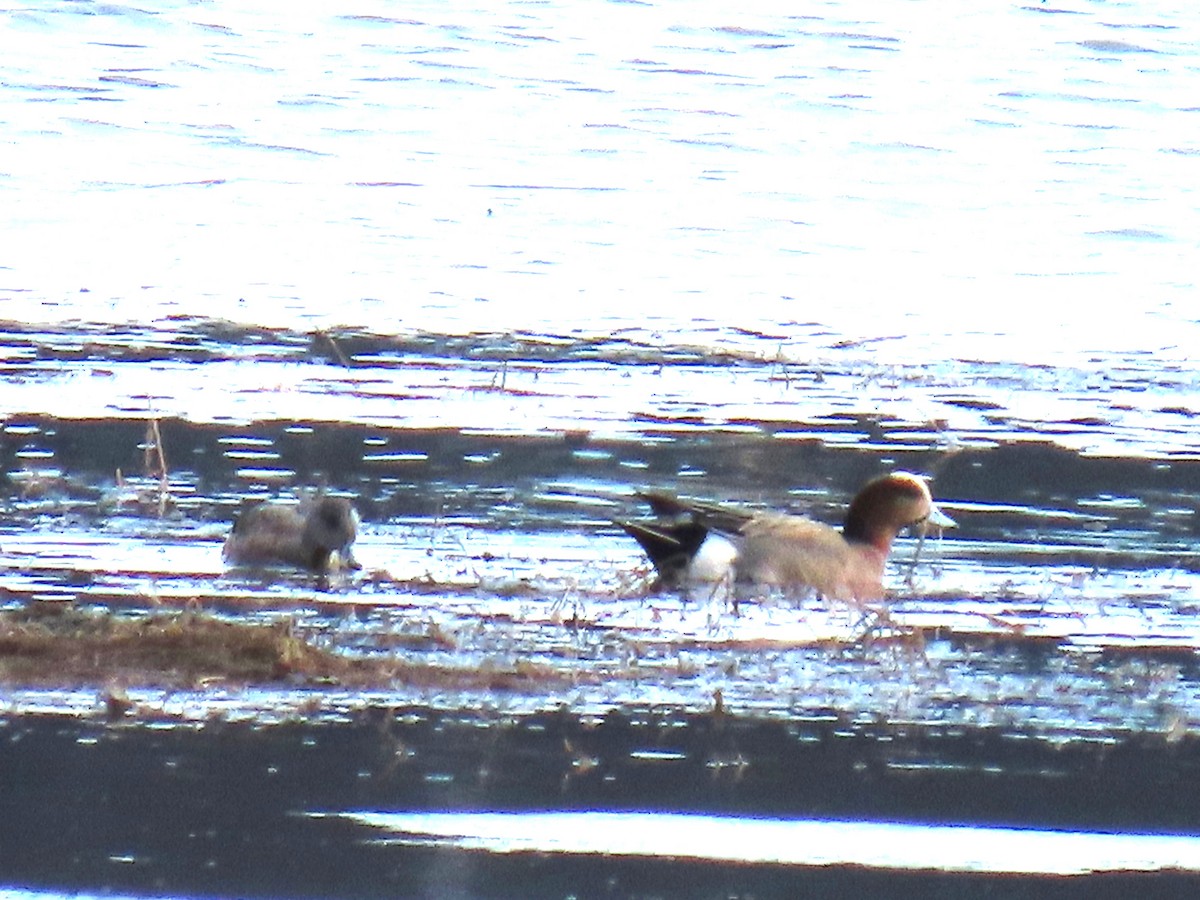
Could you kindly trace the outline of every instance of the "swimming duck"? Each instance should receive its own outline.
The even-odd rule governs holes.
[[[239,515],[223,548],[223,558],[234,565],[292,565],[322,574],[332,569],[359,568],[350,548],[357,536],[358,514],[346,498],[319,495],[302,501],[298,507],[269,503],[260,503],[245,510]]]
[[[651,506],[657,518],[616,522],[644,548],[665,586],[679,586],[697,582],[716,582],[731,578],[738,581],[794,589],[806,589],[831,599],[862,601],[882,598],[884,568],[894,538],[904,527],[917,526],[923,535],[929,527],[951,527],[955,523],[936,508],[925,480],[911,473],[898,472],[871,479],[853,499],[841,531],[801,516],[741,510],[722,505],[681,499],[664,492],[653,491],[640,494]]]

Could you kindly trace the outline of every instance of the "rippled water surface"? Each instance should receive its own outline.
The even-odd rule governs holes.
[[[1163,760],[1165,792],[1192,797],[1200,727],[1200,379],[1194,367],[1200,120],[1194,95],[1200,13],[1188,6],[1093,3],[995,6],[770,4],[747,11],[711,3],[510,3],[481,8],[363,2],[334,12],[218,2],[137,7],[71,1],[0,10],[0,195],[8,222],[0,258],[0,600],[9,609],[62,601],[135,615],[193,607],[238,621],[288,621],[300,637],[351,656],[409,658],[456,670],[541,668],[555,688],[452,690],[399,682],[361,693],[333,685],[199,685],[193,692],[129,683],[135,723],[306,723],[333,730],[393,707],[526,718],[559,709],[586,722],[643,709],[786,725],[829,716],[847,736],[887,743],[876,727],[1001,735],[1045,749],[1098,744]],[[790,596],[681,596],[652,590],[645,560],[612,519],[639,513],[636,488],[651,486],[836,521],[866,479],[898,467],[926,474],[957,528],[921,546],[905,538],[892,554],[887,605],[866,610]],[[320,585],[307,575],[228,570],[219,547],[243,502],[320,487],[353,498],[363,522],[356,553],[365,568]],[[245,872],[205,884],[168,874],[147,883],[108,863],[59,881],[22,868],[30,886],[295,894]],[[98,716],[108,684],[49,688],[7,682],[0,690],[6,720]],[[348,790],[317,811],[294,792],[286,814],[381,808]],[[605,882],[604,866],[581,863],[562,877],[563,892]],[[618,777],[619,798],[591,797],[597,807],[636,805],[642,783]],[[973,822],[967,797],[916,818]],[[1011,759],[982,751],[972,765],[1018,779]],[[450,802],[443,796],[394,799],[399,812]],[[803,794],[778,815],[808,818],[814,800]],[[757,892],[793,896],[797,884],[768,881]],[[1194,836],[1198,823],[1172,813],[1168,827]],[[487,882],[466,880],[461,896],[489,896]],[[1110,809],[1086,827],[1124,824]],[[1033,828],[1054,817],[1053,808],[1020,821]],[[714,794],[688,811],[723,810]],[[763,812],[748,796],[736,815]]]

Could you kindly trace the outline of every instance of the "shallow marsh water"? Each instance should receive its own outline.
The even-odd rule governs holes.
[[[446,339],[459,357],[381,335],[276,333],[257,353],[290,379],[268,389],[226,383],[253,368],[236,337],[192,360],[147,339],[132,360],[90,338],[82,359],[68,365],[48,347],[59,340],[10,326],[9,383],[53,395],[56,379],[104,377],[107,414],[73,418],[64,410],[9,412],[2,451],[8,481],[0,583],[8,603],[102,604],[127,614],[195,606],[239,620],[288,620],[305,639],[355,655],[397,655],[446,667],[506,670],[528,665],[559,676],[543,690],[482,690],[394,684],[359,692],[328,685],[205,686],[185,691],[129,685],[130,725],[103,725],[107,685],[6,689],[8,770],[24,782],[23,805],[44,807],[26,736],[48,734],[58,756],[111,739],[155,766],[239,767],[247,726],[280,730],[309,749],[298,782],[318,778],[309,765],[344,767],[338,734],[366,734],[384,760],[321,800],[250,778],[234,791],[225,775],[194,775],[183,791],[217,779],[221,801],[161,807],[171,820],[218,835],[196,856],[176,827],[128,835],[129,807],[76,794],[49,822],[96,802],[110,814],[90,837],[72,829],[73,864],[51,876],[28,851],[34,831],[8,832],[13,883],[75,889],[98,885],[157,893],[388,894],[549,897],[607,883],[620,895],[713,896],[733,890],[778,897],[822,883],[880,893],[973,890],[984,883],[1024,892],[1056,884],[1058,866],[1092,872],[1102,856],[1127,874],[1072,876],[1100,893],[1142,889],[1127,871],[1168,869],[1166,890],[1191,890],[1190,844],[1088,845],[1092,831],[1193,833],[1200,697],[1196,585],[1196,462],[1190,452],[1090,454],[1052,437],[1060,422],[1018,429],[994,408],[987,428],[968,429],[958,406],[935,399],[952,388],[926,373],[915,387],[943,420],[876,415],[843,390],[844,411],[828,416],[779,360],[727,359],[682,347],[673,363],[587,344],[577,364],[569,339],[509,341],[497,360],[494,336]],[[610,521],[638,508],[632,489],[645,483],[836,518],[856,486],[873,473],[898,466],[936,474],[935,491],[960,527],[925,545],[913,569],[914,541],[901,541],[888,576],[894,594],[886,620],[812,598],[750,596],[733,611],[726,598],[654,593],[636,547]],[[366,568],[319,586],[307,575],[226,570],[219,547],[241,502],[315,483],[354,496],[364,520],[357,555]],[[679,392],[686,410],[557,412],[594,395],[618,406],[625,380],[667,381],[682,367],[799,397],[783,417],[752,398],[734,415]],[[165,486],[144,473],[147,417],[130,415],[137,370],[179,368],[247,404],[253,415],[194,416],[166,389],[153,399],[170,472]],[[1044,857],[1012,844],[1008,864],[924,857],[946,841],[921,829],[945,820],[985,828],[973,839],[1006,847],[1001,827],[1081,829],[1083,844],[1069,852],[1048,837]],[[448,769],[462,733],[444,725],[421,747],[388,731],[459,714],[511,744],[511,755],[482,752]],[[297,814],[285,852],[309,846],[314,868],[351,858],[360,876],[264,875],[282,819]],[[748,843],[737,824],[776,816],[789,847],[806,828],[825,829],[808,857],[761,857],[765,836]],[[520,806],[479,774],[530,766],[541,782]],[[652,789],[639,772],[675,766],[706,782],[682,807],[667,778]],[[614,832],[598,812],[628,809],[718,814],[716,819],[627,821]],[[588,847],[556,841],[540,810],[581,810],[569,831],[591,835]],[[116,766],[103,782],[135,796],[163,795],[160,783]],[[818,848],[854,845],[894,844],[894,857],[827,859]],[[835,763],[824,776],[807,755],[778,758],[777,730]],[[415,422],[377,413],[380,396],[417,395]],[[898,818],[914,832],[855,836],[852,822]],[[1020,800],[986,813],[976,797],[1021,784]],[[630,742],[595,738],[596,722],[635,722]],[[341,411],[337,421],[301,417],[306,394]],[[221,841],[255,841],[257,863],[237,863]],[[177,333],[238,330],[218,322],[174,322]],[[550,743],[538,720],[552,709],[568,724]],[[151,738],[167,724],[185,737],[169,754]],[[687,854],[654,835],[706,834]],[[519,812],[503,833],[471,812]],[[734,741],[701,738],[726,719],[742,731]],[[1110,426],[1091,420],[1073,432],[1101,442]],[[412,817],[429,809],[464,813],[446,824]],[[814,390],[839,378],[833,349]],[[249,769],[278,773],[277,747]],[[445,785],[416,797],[392,791],[413,784]],[[617,837],[647,830],[634,856]],[[346,362],[333,364],[319,346],[333,340]],[[199,736],[214,731],[243,737],[214,745]],[[1007,753],[1007,742],[1034,748],[1020,761]],[[537,387],[537,399],[512,385],[522,376]],[[201,857],[210,876],[185,875]],[[1001,874],[1019,856],[1025,875]],[[295,414],[265,417],[266,405]]]
[[[362,4],[337,16],[222,4],[145,9],[71,2],[3,12],[0,188],[10,220],[0,265],[0,590],[5,604],[90,603],[129,615],[192,605],[238,620],[290,620],[300,636],[349,654],[402,654],[450,667],[538,666],[567,678],[546,691],[453,691],[394,683],[369,692],[306,684],[127,687],[133,714],[117,725],[104,720],[106,685],[2,688],[4,795],[28,814],[4,817],[0,885],[172,894],[515,896],[793,896],[802,891],[1095,896],[1195,890],[1190,843],[1091,851],[1161,875],[1054,876],[1035,861],[1023,878],[925,856],[936,823],[1196,835],[1200,756],[1200,378],[1190,360],[1200,338],[1195,314],[1197,13],[1191,7],[1041,4],[969,11],[937,5],[732,12],[715,4],[510,4],[484,9]],[[903,540],[894,554],[886,619],[805,597],[687,598],[650,592],[644,561],[610,520],[638,511],[633,491],[645,484],[836,520],[861,482],[893,467],[926,473],[958,528],[921,548]],[[428,811],[682,811],[715,819],[645,821],[650,833],[695,826],[714,839],[752,818],[910,823],[915,838],[834,835],[833,844],[898,842],[903,860],[703,855],[649,842],[650,862],[603,838],[609,819],[594,817],[597,851],[546,843],[547,819],[496,838],[492,820],[420,821]],[[357,555],[366,568],[321,587],[305,576],[227,571],[219,547],[241,503],[315,486],[353,496],[364,520]],[[166,450],[166,483],[153,471],[152,441]],[[69,58],[39,48],[74,41]]]

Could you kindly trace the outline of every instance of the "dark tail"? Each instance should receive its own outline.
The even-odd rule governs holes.
[[[683,499],[666,491],[649,490],[638,492],[637,496],[645,500],[659,519],[672,522],[689,521],[702,525],[705,529],[735,536],[756,514],[730,505]]]
[[[659,573],[661,583],[667,586],[678,585],[709,533],[713,531],[736,536],[755,514],[736,507],[683,499],[666,491],[646,490],[636,494],[652,508],[656,519],[614,520],[616,524],[638,541]]]
[[[708,528],[693,518],[682,518],[676,521],[650,520],[614,520],[616,524],[636,540],[646,553],[659,575],[661,583],[670,587],[679,583],[708,533]]]

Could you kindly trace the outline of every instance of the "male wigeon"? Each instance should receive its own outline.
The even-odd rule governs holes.
[[[357,536],[358,516],[350,502],[344,498],[320,495],[303,499],[298,507],[261,502],[239,514],[223,549],[224,560],[235,565],[291,565],[322,574],[334,569],[359,567],[351,552],[351,546]]]
[[[955,523],[937,509],[924,479],[903,471],[871,479],[852,500],[841,533],[827,525],[796,515],[747,511],[714,504],[684,500],[663,492],[643,493],[658,518],[617,523],[640,543],[654,565],[665,587],[729,579],[782,588],[809,590],[830,599],[861,601],[882,598],[884,567],[895,536],[905,527],[918,526],[923,534],[928,527],[950,527]]]

